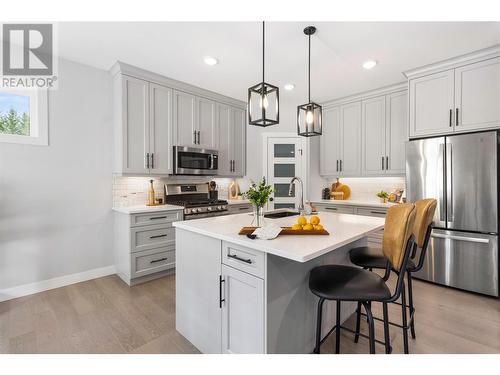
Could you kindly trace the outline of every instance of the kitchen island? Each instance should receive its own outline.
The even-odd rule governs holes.
[[[331,234],[326,236],[315,235],[281,236],[272,240],[253,240],[238,234],[241,227],[251,225],[252,214],[234,215],[173,223],[176,230],[176,329],[203,353],[311,353],[314,345],[317,298],[309,291],[308,284],[309,271],[316,266],[326,264],[349,264],[348,251],[352,248],[365,245],[367,235],[382,228],[385,220],[381,218],[322,212],[319,216],[324,227]],[[324,335],[335,323],[335,302],[325,302],[323,316]],[[265,220],[280,226],[289,226],[296,221],[297,216]],[[345,320],[355,309],[355,304],[343,303],[341,319]]]

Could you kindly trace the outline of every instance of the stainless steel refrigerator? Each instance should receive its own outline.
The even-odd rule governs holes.
[[[438,202],[434,223],[435,228],[432,233],[424,267],[414,276],[432,282],[489,295],[499,296],[498,214],[498,146],[499,140],[497,132],[484,132],[409,141],[406,146],[406,184],[408,201],[413,202],[422,198],[436,198]]]

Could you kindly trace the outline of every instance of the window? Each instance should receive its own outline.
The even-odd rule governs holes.
[[[48,117],[48,111],[47,90],[18,90],[0,89],[0,142],[21,143],[39,145],[48,145],[48,131],[47,127]]]

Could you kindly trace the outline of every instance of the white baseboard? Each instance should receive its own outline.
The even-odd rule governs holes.
[[[93,279],[110,275],[116,273],[116,269],[114,265],[105,267],[93,269],[86,271],[54,278],[33,283],[18,286],[6,289],[0,289],[0,302],[28,295],[77,283]]]

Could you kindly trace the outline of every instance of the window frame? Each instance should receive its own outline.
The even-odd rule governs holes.
[[[29,96],[30,114],[30,135],[28,136],[12,134],[6,134],[0,133],[0,142],[11,143],[48,146],[48,89],[32,89],[25,90],[5,88],[0,88],[0,92],[9,93],[16,95]]]

